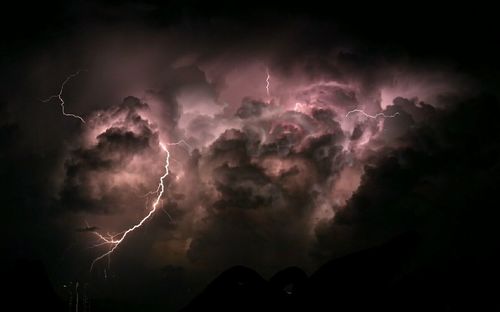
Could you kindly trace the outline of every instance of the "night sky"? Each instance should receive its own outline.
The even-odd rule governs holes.
[[[267,279],[286,267],[300,267],[308,276],[328,261],[383,244],[410,232],[419,239],[403,275],[427,268],[440,273],[456,266],[485,278],[497,276],[500,167],[499,39],[496,11],[485,6],[438,6],[434,3],[389,5],[304,2],[299,4],[251,2],[139,1],[63,1],[33,4],[13,3],[3,5],[0,90],[0,159],[2,215],[2,256],[4,281],[19,298],[37,290],[37,286],[27,287],[36,276],[21,272],[37,267],[64,305],[74,311],[77,282],[80,310],[111,311],[174,311],[186,305],[220,273],[236,265],[248,267]]]

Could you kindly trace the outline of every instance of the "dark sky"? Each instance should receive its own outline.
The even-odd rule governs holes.
[[[26,5],[20,2],[3,4],[0,100],[0,128],[4,259],[8,264],[21,259],[41,261],[58,293],[77,282],[87,285],[90,300],[175,308],[184,304],[221,271],[237,264],[247,265],[266,277],[292,264],[310,273],[329,259],[380,243],[412,230],[422,238],[414,264],[441,268],[465,258],[480,262],[496,252],[498,239],[496,198],[499,182],[499,43],[496,11],[485,6],[443,5],[428,3],[389,5],[307,1],[299,3],[160,1],[64,1]],[[119,233],[147,215],[156,197],[143,195],[156,188],[164,171],[165,155],[159,144],[181,140],[189,144],[167,147],[171,154],[171,172],[165,180],[166,190],[155,214],[111,254],[109,267],[105,258],[89,271],[92,260],[110,250],[94,234]],[[57,98],[47,103],[39,101],[57,93],[66,77],[81,70],[66,86],[64,96],[67,111],[83,116],[85,124],[74,118],[62,116]],[[354,109],[381,117],[371,118]],[[266,92],[266,74],[270,84]]]

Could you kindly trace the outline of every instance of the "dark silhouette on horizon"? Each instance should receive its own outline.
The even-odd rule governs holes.
[[[496,299],[499,288],[496,282],[500,276],[498,266],[498,258],[463,258],[444,269],[433,266],[415,265],[415,255],[420,239],[415,233],[408,233],[397,237],[386,243],[331,260],[320,267],[309,278],[304,271],[297,267],[290,267],[278,272],[267,281],[252,269],[244,266],[235,266],[223,272],[216,278],[181,311],[185,312],[204,311],[367,311],[497,311],[500,305]],[[4,306],[16,307],[15,311],[66,311],[69,305],[55,293],[41,262],[19,260],[4,267],[3,281],[6,287],[2,292],[5,297]],[[127,307],[122,304],[102,303],[94,306],[91,311],[116,311],[137,310],[136,306]],[[159,306],[157,311],[164,311]]]
[[[406,233],[384,244],[347,255],[327,262],[309,277],[300,269],[293,267],[279,271],[268,282],[252,269],[242,266],[235,266],[223,272],[207,286],[205,290],[181,311],[185,312],[202,311],[454,311],[493,310],[500,308],[496,295],[498,291],[498,285],[488,283],[487,280],[498,281],[499,273],[492,258],[483,267],[469,259],[462,259],[446,270],[422,266],[412,266],[415,251],[419,243],[419,237],[414,233]]]

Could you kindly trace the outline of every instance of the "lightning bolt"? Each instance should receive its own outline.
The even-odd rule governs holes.
[[[185,141],[183,140],[181,140],[175,143],[170,143],[166,145],[178,145],[182,144],[186,146],[188,148],[188,152],[192,151],[193,149],[193,147]],[[148,192],[141,197],[146,198],[149,196],[156,194],[160,191],[160,186],[162,185],[158,185],[157,189],[152,191]],[[178,163],[180,162],[174,159],[175,158],[170,158],[170,159],[175,161]]]
[[[55,98],[56,98],[60,101],[61,111],[63,116],[72,117],[78,119],[83,123],[85,123],[85,121],[81,116],[74,114],[65,112],[65,102],[62,96],[64,89],[65,85],[73,78],[79,75],[84,70],[80,70],[70,75],[66,78],[62,84],[58,94],[53,95],[46,99],[41,101],[45,103],[50,101]]]
[[[144,217],[136,224],[124,231],[113,235],[107,235],[107,237],[96,231],[93,232],[98,238],[101,242],[93,247],[104,245],[109,245],[110,249],[106,252],[94,259],[90,268],[91,272],[95,263],[112,254],[125,239],[130,233],[141,227],[144,223],[150,219],[157,210],[165,190],[164,179],[169,175],[170,157],[170,153],[166,146],[178,145],[183,144],[191,148],[189,144],[182,140],[175,143],[170,143],[164,144],[160,142],[159,144],[161,149],[166,153],[165,168],[164,174],[160,178],[160,180],[157,189],[151,193],[157,195],[148,214]]]
[[[367,114],[367,113],[362,110],[358,109],[356,109],[349,111],[345,116],[346,118],[350,115],[354,113],[359,113],[369,118],[374,119],[379,118],[377,117],[389,118],[393,118],[400,114],[401,113],[397,112],[391,115],[387,115],[383,113],[378,113],[374,115]]]
[[[266,89],[267,95],[269,98],[270,94],[269,88],[270,86],[270,78],[269,69],[266,69]]]

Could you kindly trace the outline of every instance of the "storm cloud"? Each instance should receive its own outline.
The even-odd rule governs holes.
[[[247,265],[267,276],[287,266],[300,266],[308,272],[329,259],[384,242],[404,232],[417,231],[425,240],[420,256],[425,260],[457,253],[459,249],[490,252],[488,245],[494,244],[496,213],[488,203],[496,193],[498,170],[498,102],[489,83],[483,82],[483,71],[471,71],[460,59],[440,62],[442,56],[429,57],[419,49],[431,49],[437,44],[409,41],[397,47],[360,36],[355,26],[349,34],[344,21],[267,15],[257,21],[251,13],[243,22],[224,17],[202,18],[197,11],[191,19],[181,14],[168,23],[154,14],[166,15],[155,3],[141,5],[134,3],[101,5],[91,1],[72,28],[41,41],[11,62],[2,62],[15,87],[1,86],[4,97],[0,102],[0,143],[6,147],[0,155],[3,165],[5,201],[11,209],[10,220],[27,220],[6,225],[8,232],[21,232],[7,248],[14,254],[35,253],[44,259],[58,281],[78,278],[96,282],[96,289],[105,289],[105,277],[122,281],[123,295],[133,291],[133,283],[150,283],[152,272],[170,272],[186,289],[233,265]],[[113,237],[136,225],[151,209],[168,159],[168,173],[158,209],[146,223],[127,238],[106,260],[98,262],[92,273],[88,270],[92,261],[111,247],[94,234]],[[85,69],[69,81],[63,94],[67,110],[84,118],[86,123],[62,116],[57,101],[45,103],[39,100],[57,92],[66,76]],[[378,28],[382,32],[408,21],[402,16],[393,16]],[[18,248],[27,240],[27,251]]]

